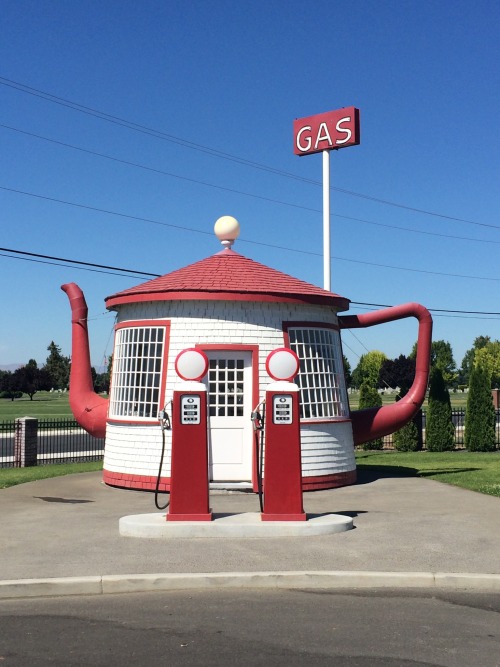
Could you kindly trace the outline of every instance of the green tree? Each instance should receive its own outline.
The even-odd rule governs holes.
[[[480,336],[475,338],[473,343],[473,347],[467,350],[463,358],[461,368],[460,367],[458,382],[463,385],[468,385],[470,376],[474,363],[475,354],[476,350],[486,347],[491,341],[490,336]]]
[[[470,374],[469,391],[467,399],[464,440],[466,448],[470,451],[495,451],[495,437],[496,415],[491,394],[491,381],[489,371],[480,365],[474,365]]]
[[[397,359],[392,360],[388,359],[384,360],[381,366],[379,374],[379,386],[383,387],[387,386],[396,389],[398,386],[402,395],[407,393],[413,381],[415,374],[415,360],[401,354]]]
[[[378,387],[379,374],[382,363],[386,359],[386,355],[382,351],[373,350],[361,356],[357,366],[352,375],[353,386],[361,388],[362,383],[366,383],[371,387]]]
[[[455,361],[453,355],[451,344],[447,341],[441,340],[432,341],[431,348],[431,357],[430,361],[431,369],[435,367],[439,368],[442,372],[445,385],[448,388],[454,385],[458,378],[458,374]],[[410,356],[411,358],[416,359],[417,342],[415,343],[412,349]]]
[[[69,385],[70,363],[70,358],[62,355],[61,348],[52,341],[47,349],[49,352],[44,369],[49,375],[51,382],[51,388],[58,389],[66,389]]]
[[[345,355],[343,355],[343,361],[345,380],[346,388],[350,387],[352,383],[352,376],[350,363]]]
[[[28,363],[14,372],[12,380],[15,390],[25,393],[33,400],[33,396],[39,391],[51,389],[51,380],[49,375],[45,369],[39,369],[36,360],[30,359]]]
[[[363,382],[360,388],[359,405],[359,409],[363,409],[382,406],[382,400],[381,396],[375,387],[371,386],[368,382]],[[383,438],[377,438],[377,439],[363,443],[363,450],[379,450],[383,449]]]
[[[476,350],[474,357],[474,366],[479,365],[486,369],[490,375],[491,379],[491,387],[498,388],[500,385],[500,341],[496,340],[494,341],[490,341],[483,347]]]
[[[0,371],[0,388],[1,398],[6,398],[12,401],[16,398],[20,398],[23,393],[15,389],[13,377],[13,373],[10,371]]]
[[[433,367],[431,374],[427,414],[426,427],[426,446],[429,451],[449,451],[453,450],[455,445],[454,438],[455,428],[452,419],[452,412],[449,392],[446,388],[441,369],[437,367]]]

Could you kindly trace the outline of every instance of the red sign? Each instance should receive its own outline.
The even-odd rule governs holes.
[[[342,109],[294,120],[294,151],[296,155],[304,155],[329,150],[333,150],[353,145],[360,144],[359,109],[352,107],[347,107]]]

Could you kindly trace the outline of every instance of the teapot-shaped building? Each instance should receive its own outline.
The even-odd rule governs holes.
[[[165,446],[159,489],[170,489],[170,432],[160,430],[158,415],[169,402],[179,379],[173,367],[178,354],[189,347],[203,350],[210,361],[207,377],[209,436],[209,477],[215,483],[246,483],[257,489],[257,436],[250,417],[270,381],[265,369],[265,359],[272,350],[285,346],[295,351],[301,361],[297,381],[300,388],[302,475],[304,490],[331,488],[356,482],[354,445],[395,430],[411,419],[423,401],[427,382],[432,318],[424,307],[414,303],[364,315],[339,318],[338,313],[347,309],[350,300],[251,260],[230,248],[240,230],[237,221],[227,216],[216,222],[216,231],[225,248],[218,253],[186,267],[105,298],[107,308],[117,312],[110,396],[109,401],[93,393],[90,371],[86,304],[80,288],[73,283],[62,286],[71,302],[73,343],[69,401],[77,420],[92,434],[106,437],[103,481],[114,486],[153,490],[157,484],[163,441]],[[367,326],[413,315],[419,319],[417,370],[413,385],[406,399],[380,409],[350,412],[344,376],[340,328]]]

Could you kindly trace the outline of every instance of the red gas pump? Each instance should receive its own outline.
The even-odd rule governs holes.
[[[291,381],[299,369],[299,360],[294,352],[286,348],[279,348],[271,353],[266,359],[266,371],[276,381],[267,386],[266,394],[265,447],[264,474],[264,499],[261,517],[262,521],[305,521],[307,517],[303,509],[301,459],[299,400],[299,388]]]
[[[178,355],[175,362],[176,372],[183,381],[174,389],[172,405],[172,444],[170,498],[169,512],[166,516],[167,521],[212,521],[212,515],[209,505],[207,414],[207,398],[206,387],[200,381],[208,369],[208,359],[204,353],[196,349],[186,349]]]

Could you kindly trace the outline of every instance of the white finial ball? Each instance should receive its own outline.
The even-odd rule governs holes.
[[[240,233],[240,224],[233,216],[222,216],[215,222],[214,231],[218,239],[225,245],[232,245],[235,239],[237,239]],[[223,243],[228,242],[230,243]]]

